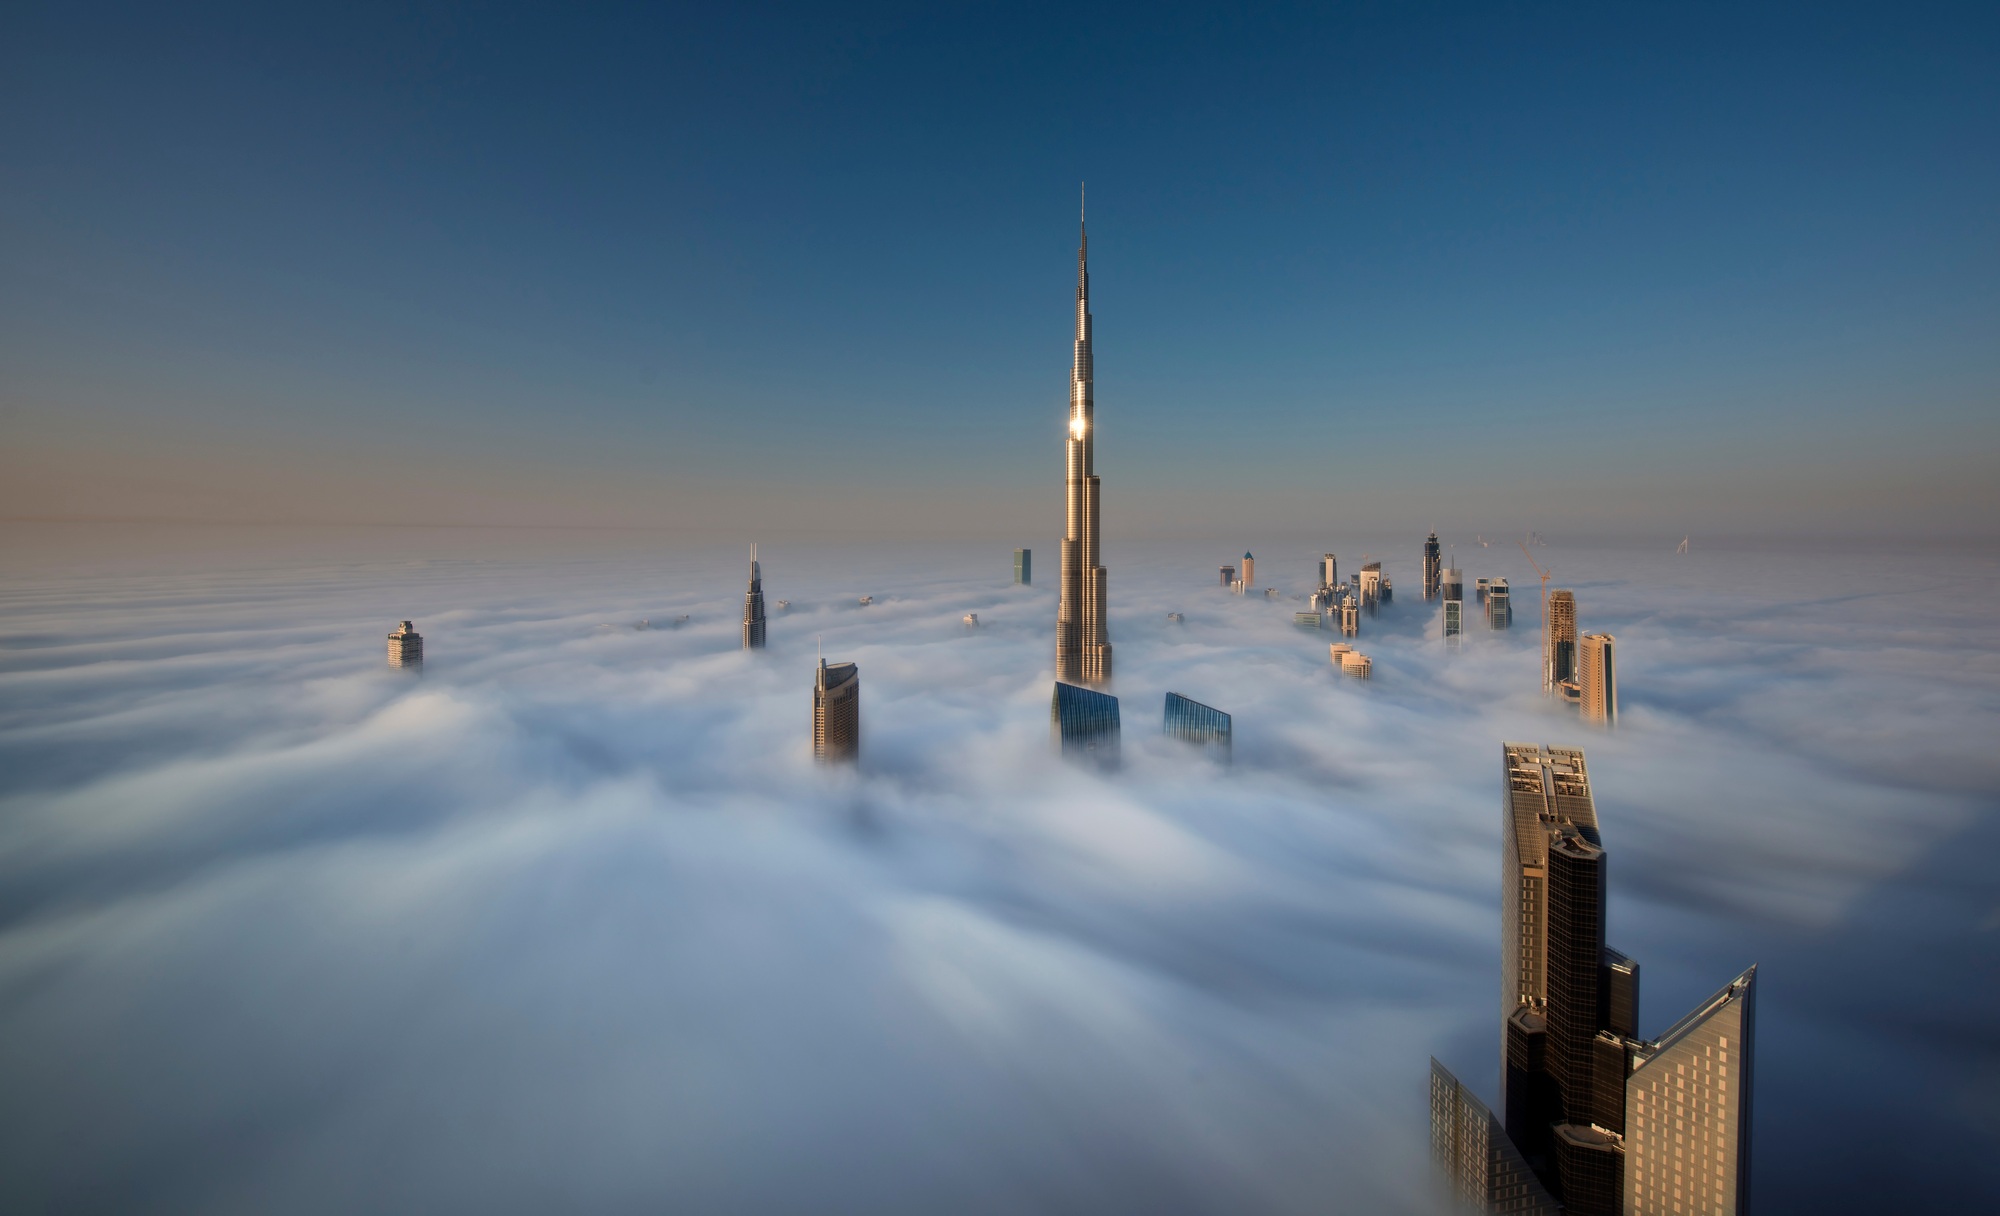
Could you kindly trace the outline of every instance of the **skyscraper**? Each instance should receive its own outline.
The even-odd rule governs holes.
[[[1229,759],[1232,747],[1232,715],[1169,691],[1165,697],[1163,730],[1168,736],[1200,745],[1225,762]]]
[[[1246,550],[1241,563],[1239,589],[1246,594],[1255,588],[1254,567],[1255,560],[1252,554]]]
[[[1431,1061],[1431,1122],[1433,1161],[1453,1209],[1535,1216],[1558,1216],[1560,1210],[1487,1107],[1434,1057]]]
[[[1014,549],[1014,583],[1018,585],[1032,585],[1032,554],[1030,549],[1024,548]]]
[[[1462,615],[1463,605],[1460,600],[1447,598],[1442,603],[1443,636],[1448,640],[1455,640],[1460,636],[1462,629]]]
[[[1423,545],[1423,567],[1422,588],[1423,598],[1427,601],[1437,598],[1440,592],[1441,555],[1439,541],[1436,532],[1432,531]]]
[[[1353,637],[1358,635],[1360,613],[1357,600],[1351,596],[1342,601],[1339,608],[1340,616],[1340,626],[1343,636]]]
[[[1617,692],[1614,636],[1607,633],[1582,635],[1578,651],[1579,659],[1580,711],[1585,720],[1614,723],[1617,715]]]
[[[1624,1212],[1644,1213],[1683,1211],[1690,1216],[1741,1216],[1748,1208],[1750,1175],[1755,971],[1753,965],[1650,1043],[1638,1043],[1625,1089],[1627,1176]]]
[[[1463,601],[1463,578],[1461,570],[1454,566],[1445,568],[1440,573],[1440,592],[1446,601]]]
[[[1059,681],[1055,684],[1051,707],[1051,738],[1064,757],[1089,759],[1108,765],[1116,762],[1119,756],[1121,727],[1118,697]]]
[[[387,635],[387,664],[393,668],[421,669],[423,662],[423,639],[415,630],[411,621],[403,619],[397,629]]]
[[[858,756],[859,734],[859,691],[858,666],[852,662],[829,664],[822,658],[817,669],[813,698],[813,747],[815,758],[825,762],[850,761]]]
[[[756,546],[752,544],[748,588],[746,594],[741,629],[741,648],[746,649],[763,649],[766,643],[766,620],[760,566],[756,556]]]
[[[1226,588],[1233,588],[1235,581],[1236,569],[1232,564],[1219,567],[1221,585]]]
[[[1509,629],[1511,622],[1511,602],[1509,582],[1506,578],[1495,578],[1489,581],[1487,592],[1487,616],[1489,627],[1495,630]]]
[[[1453,1194],[1486,1211],[1534,1211],[1536,1189],[1509,1172],[1516,1157],[1562,1205],[1565,1216],[1743,1213],[1748,1194],[1753,967],[1650,1043],[1639,1037],[1639,965],[1604,942],[1608,867],[1583,754],[1574,749],[1503,743],[1502,1024],[1504,1130],[1476,1117],[1484,1109],[1434,1060],[1432,1072],[1433,1157]]]
[[[1335,553],[1325,553],[1321,559],[1317,585],[1326,589],[1340,585],[1337,570],[1337,561]]]
[[[1547,618],[1544,622],[1544,693],[1555,693],[1563,682],[1574,678],[1577,633],[1575,599],[1570,590],[1556,590],[1549,595],[1547,602]]]
[[[1075,329],[1066,451],[1066,532],[1062,543],[1056,665],[1057,679],[1095,685],[1106,683],[1112,677],[1112,648],[1108,639],[1107,574],[1100,557],[1100,482],[1094,471],[1094,386],[1086,233],[1080,220]]]
[[[1372,614],[1379,602],[1382,577],[1381,565],[1379,561],[1364,563],[1359,573],[1359,593],[1363,607]]]

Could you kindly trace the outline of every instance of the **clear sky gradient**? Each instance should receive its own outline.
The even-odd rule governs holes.
[[[1993,6],[1265,6],[1255,12],[927,4],[869,10],[328,6],[318,12],[71,4],[10,7],[0,27],[0,516],[661,525],[715,537],[825,532],[1056,536],[1078,181],[1089,181],[1106,533],[1232,535],[1324,526],[1563,531],[1996,533],[2000,523],[2000,21]]]

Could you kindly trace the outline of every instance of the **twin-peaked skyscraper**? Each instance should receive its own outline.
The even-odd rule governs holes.
[[[1060,596],[1057,628],[1056,671],[1057,680],[1098,686],[1108,682],[1112,674],[1112,648],[1108,638],[1107,575],[1100,556],[1099,480],[1094,471],[1094,416],[1092,343],[1086,232],[1080,222],[1074,342],[1066,446],[1066,529],[1060,556]]]

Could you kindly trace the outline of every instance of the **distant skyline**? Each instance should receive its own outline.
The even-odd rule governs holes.
[[[1002,537],[1047,546],[1057,537],[1077,185],[1089,182],[1099,398],[1107,546],[1146,537],[1299,535],[1317,518],[1359,529],[1462,532],[1994,534],[2000,502],[2000,21],[1990,7],[1569,11],[1265,8],[1251,14],[984,7],[710,12],[161,10],[24,6],[0,20],[0,275],[0,516],[670,527],[722,540],[833,532]]]

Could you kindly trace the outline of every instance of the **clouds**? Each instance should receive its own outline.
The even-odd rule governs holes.
[[[1867,1071],[1880,1109],[1920,1111],[1952,1080],[1891,1005],[1830,998],[1887,952],[1850,928],[1991,820],[1993,776],[1977,733],[1996,686],[1977,615],[1915,592],[1821,603],[1808,565],[1766,599],[1745,590],[1764,557],[1708,553],[1672,566],[1638,552],[1565,553],[1586,625],[1620,634],[1627,713],[1617,735],[1589,734],[1534,693],[1534,606],[1525,594],[1512,635],[1473,634],[1448,654],[1421,603],[1400,603],[1363,629],[1376,679],[1340,684],[1288,603],[1221,596],[1205,549],[1110,552],[1127,764],[1110,777],[1055,762],[1046,742],[1053,589],[1008,587],[1006,550],[764,550],[768,599],[791,598],[761,656],[734,650],[743,561],[735,552],[654,549],[642,535],[323,534],[276,558],[243,538],[214,552],[28,554],[6,590],[0,815],[0,1169],[10,1206],[135,1210],[540,1209],[1146,1211],[1424,1210],[1424,1057],[1436,1052],[1475,1083],[1493,1069],[1498,740],[1580,741],[1590,752],[1615,870],[1612,939],[1646,964],[1649,1031],[1752,960],[1770,973],[1759,1098],[1759,1186],[1776,1209],[1825,1162],[1805,1128],[1843,1117],[1838,1095],[1801,1103],[1800,1044],[1837,1045]],[[806,747],[814,638],[863,673],[864,759],[854,772],[816,769]],[[1222,769],[1155,737],[1168,688],[1236,714],[1236,764]],[[1994,884],[1969,876],[1932,893],[1957,922],[1945,942],[1977,959]],[[381,633],[407,615],[426,636],[427,673],[413,681],[381,669]],[[1302,586],[1318,551],[1259,559]],[[1880,628],[1901,624],[1893,662],[1860,662]],[[1972,1027],[1994,998],[1976,985],[1954,998]]]

